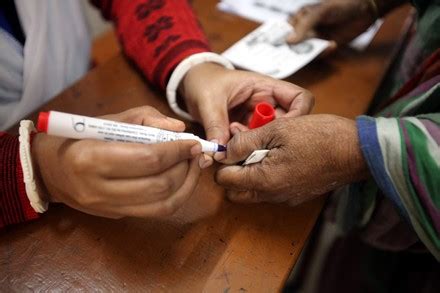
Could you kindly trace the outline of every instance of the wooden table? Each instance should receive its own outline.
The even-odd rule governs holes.
[[[323,206],[324,197],[294,208],[270,204],[238,205],[223,200],[224,190],[213,182],[213,169],[204,172],[199,185],[190,202],[173,218],[165,221],[138,219],[111,220],[90,216],[60,205],[54,205],[38,221],[8,228],[0,233],[0,291],[67,290],[138,291],[205,292],[273,292],[281,289],[297,259]],[[388,18],[371,47],[363,54],[345,50],[325,60],[316,61],[289,79],[313,91],[317,97],[316,113],[333,113],[352,118],[364,111],[387,66],[391,53],[407,11],[403,9],[396,12]],[[150,90],[138,74],[120,54],[107,63],[93,70],[80,81],[66,90],[45,106],[44,110],[57,110],[88,115],[96,115],[119,112],[129,108],[146,104],[153,105],[165,114],[173,116],[162,96]],[[222,51],[256,27],[254,23],[215,10],[216,1],[197,0],[192,2],[215,51]]]

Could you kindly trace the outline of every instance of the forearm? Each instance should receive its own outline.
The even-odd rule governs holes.
[[[19,156],[19,143],[18,138],[4,133],[0,132],[0,228],[10,225],[34,219],[38,217],[36,212],[32,208],[27,197],[23,180],[23,173]]]
[[[125,53],[140,69],[150,83],[164,89],[173,70],[182,60],[191,55],[198,53],[209,51],[209,45],[188,2],[179,0],[164,0],[148,1],[136,0],[132,1],[118,0],[94,0],[94,4],[101,8],[104,16],[114,21],[117,33]]]

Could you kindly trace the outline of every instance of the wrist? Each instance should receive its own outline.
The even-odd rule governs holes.
[[[42,200],[46,202],[50,202],[49,194],[45,185],[42,177],[42,173],[40,168],[41,164],[41,160],[44,159],[43,151],[44,149],[44,140],[47,135],[41,133],[37,133],[33,138],[31,147],[31,151],[33,159],[35,180],[38,192]]]
[[[205,62],[207,63],[202,63],[194,66],[188,70],[179,86],[178,90],[179,94],[185,98],[191,95],[191,90],[197,85],[203,84],[205,78],[210,77],[214,74],[220,72],[230,70],[221,65],[210,62]]]
[[[211,52],[205,52],[192,55],[185,59],[176,67],[171,76],[167,86],[166,91],[168,103],[170,107],[175,113],[183,118],[193,121],[194,119],[191,115],[181,109],[180,108],[177,102],[177,91],[181,85],[182,81],[189,71],[194,67],[201,64],[208,63],[216,63],[230,69],[234,69],[232,63],[222,56]],[[188,87],[185,83],[184,87],[183,92],[185,96],[187,95],[189,84]]]
[[[338,126],[338,134],[336,140],[335,155],[334,159],[337,163],[337,168],[342,174],[347,181],[346,183],[350,183],[364,180],[368,178],[370,174],[369,171],[368,166],[364,158],[360,145],[356,123],[354,120],[344,118],[340,118],[338,122],[334,124]]]

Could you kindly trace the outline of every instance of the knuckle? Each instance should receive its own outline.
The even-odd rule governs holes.
[[[218,120],[210,120],[205,126],[205,131],[209,133],[212,132],[226,132],[225,129],[225,128],[222,122]]]
[[[129,109],[114,115],[116,119],[116,120],[120,121],[129,122],[136,120],[135,119],[138,115],[138,108],[131,108],[133,109]]]
[[[90,148],[84,148],[71,157],[71,164],[72,168],[75,172],[80,173],[87,171],[94,166],[93,161],[96,156],[95,157],[95,152]]]
[[[151,118],[163,115],[153,107],[144,105],[145,106],[141,106],[131,109],[130,109],[124,112],[123,113],[127,120],[133,123],[140,124],[142,125]]]
[[[228,149],[230,148],[234,148],[235,146],[240,145],[240,140],[243,138],[241,138],[243,134],[244,133],[240,132],[236,134],[235,134],[228,143]]]
[[[153,150],[151,146],[147,146],[147,148],[142,152],[140,160],[149,168],[157,168],[161,166],[163,162],[163,159],[161,155]]]
[[[251,143],[253,146],[253,142],[256,138],[256,132],[252,131],[253,132],[241,132],[235,135],[230,142],[231,150],[235,153],[240,156],[246,155],[249,151],[249,147]],[[229,145],[228,148],[229,150]]]
[[[83,207],[90,207],[99,205],[101,202],[102,201],[98,200],[99,197],[92,193],[88,192],[81,192],[77,194],[75,199],[78,204]]]

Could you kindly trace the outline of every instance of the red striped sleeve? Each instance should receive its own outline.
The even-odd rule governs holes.
[[[0,132],[0,228],[10,225],[34,219],[38,217],[37,213],[33,210],[27,197],[23,180],[23,172],[21,166],[19,155],[19,145],[18,138],[2,132]]]
[[[125,53],[140,69],[148,81],[163,90],[173,70],[183,59],[193,54],[210,51],[207,40],[193,11],[187,0],[94,0],[93,3],[100,8],[105,17],[114,21],[117,33]]]

